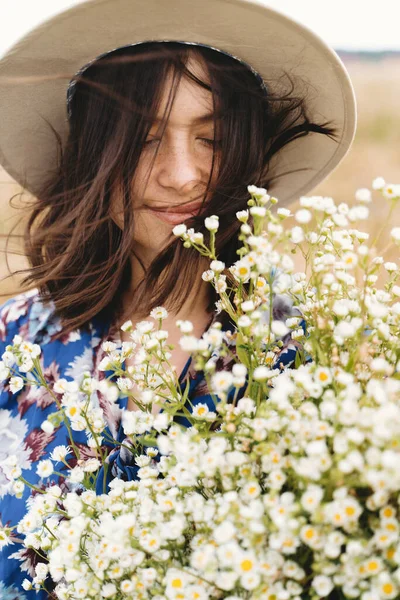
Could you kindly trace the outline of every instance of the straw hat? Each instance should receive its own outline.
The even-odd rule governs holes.
[[[325,135],[311,133],[288,144],[271,158],[269,175],[277,178],[267,191],[278,197],[282,206],[309,192],[335,169],[348,152],[354,137],[356,125],[356,100],[349,76],[337,53],[312,31],[290,18],[265,6],[261,0],[203,0],[196,2],[188,0],[87,0],[43,22],[18,41],[0,60],[0,163],[10,175],[34,195],[56,166],[57,154],[54,136],[49,127],[50,123],[65,142],[68,132],[67,94],[71,78],[86,65],[102,55],[117,48],[147,41],[178,41],[203,44],[230,54],[251,66],[273,90],[282,83],[282,73],[286,70],[294,80],[295,86],[293,93],[303,95],[306,84],[306,104],[310,119],[319,123],[330,121],[339,131],[339,142]]]

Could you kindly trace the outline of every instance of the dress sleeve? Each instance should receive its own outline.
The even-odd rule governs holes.
[[[272,368],[279,368],[282,370],[286,368],[296,368],[298,361],[307,363],[312,361],[312,357],[306,352],[301,342],[293,339],[291,331],[279,339],[283,344],[280,351],[276,356],[273,363]],[[293,301],[289,296],[281,294],[276,294],[273,300],[273,319],[284,323],[288,318],[293,317],[299,318],[298,328],[302,328],[305,337],[307,337],[307,324],[301,312],[297,307],[293,306]]]
[[[275,358],[272,369],[280,368],[282,370],[286,368],[296,368],[297,366],[296,362],[298,361],[302,364],[312,362],[312,358],[305,350],[301,342],[292,339],[290,333],[282,339],[283,345],[280,351]],[[306,320],[302,319],[299,324],[299,328],[302,328],[305,336],[307,336]]]
[[[6,346],[9,342],[10,337],[10,333],[12,329],[13,317],[11,316],[13,307],[15,300],[13,297],[1,305],[0,306],[0,350],[2,355]]]
[[[9,389],[8,383],[2,381],[0,376],[0,526],[15,526],[25,511],[25,502],[21,499],[17,499],[8,493],[9,482],[2,468],[2,461],[6,459],[10,452],[17,455],[22,465],[28,465],[30,451],[24,444],[27,432],[27,423],[20,415],[15,397]],[[22,581],[28,574],[22,570],[21,561],[16,555],[20,550],[19,536],[14,530],[11,536],[11,543],[0,549],[0,598],[18,600],[44,600],[45,596],[42,591],[37,594],[33,591],[27,592],[22,588]],[[12,344],[15,335],[19,334],[27,337],[29,314],[33,294],[28,293],[19,295],[9,299],[4,303],[0,305],[0,360],[8,345]],[[24,564],[29,564],[27,559]]]
[[[20,332],[20,329],[26,335],[28,331],[29,314],[34,300],[37,295],[37,290],[36,289],[23,293],[22,293],[7,300],[7,301],[0,305],[0,349],[11,343],[14,336]]]
[[[17,323],[18,325],[18,319],[14,319],[15,316],[14,309],[15,298],[11,298],[0,306],[0,362],[2,359],[3,354],[6,350],[7,345],[11,344],[14,336],[18,330]],[[5,405],[8,399],[9,395],[8,391],[5,388],[6,384],[0,375],[0,408]]]
[[[21,334],[26,338],[28,334],[28,329],[29,313],[33,299],[36,294],[36,290],[32,290],[31,292],[23,293],[9,299],[0,306],[0,360],[8,345],[13,344],[14,335]],[[9,397],[9,393],[5,388],[5,382],[0,379],[0,408],[6,403]]]

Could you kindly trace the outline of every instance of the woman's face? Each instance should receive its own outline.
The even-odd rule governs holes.
[[[182,76],[162,139],[160,139],[159,122],[154,122],[151,128],[141,155],[132,186],[132,195],[135,214],[134,249],[143,260],[151,260],[161,249],[171,234],[173,227],[199,211],[209,177],[212,163],[214,130],[212,94],[187,78]],[[187,65],[188,69],[197,76],[207,82],[208,77],[204,65],[193,58]],[[157,119],[161,119],[166,108],[171,81],[169,76],[163,91]],[[113,217],[118,226],[123,227],[123,215],[121,211],[121,204],[116,197],[113,206]],[[217,173],[218,152],[215,157],[213,181]],[[149,176],[149,168],[154,159],[154,167]],[[157,147],[159,152],[154,158]],[[184,203],[191,203],[186,208]]]

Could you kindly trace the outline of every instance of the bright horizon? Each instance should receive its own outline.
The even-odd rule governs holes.
[[[363,0],[264,0],[264,4],[289,16],[307,26],[334,48],[344,50],[400,50],[399,24],[400,20],[400,4],[394,0],[381,0],[377,2],[367,2]],[[39,23],[53,15],[81,2],[83,0],[14,0],[10,2],[3,0],[0,4],[0,56],[19,38]]]

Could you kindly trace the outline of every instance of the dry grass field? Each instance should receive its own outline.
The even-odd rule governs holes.
[[[398,100],[400,92],[400,59],[388,58],[376,61],[345,60],[355,88],[358,104],[358,128],[355,140],[351,150],[338,168],[321,184],[311,194],[331,196],[336,200],[351,203],[356,189],[362,187],[370,187],[373,177],[382,176],[389,183],[400,183],[400,114],[398,110]],[[1,210],[0,233],[6,234],[21,216],[26,214],[26,210],[18,211],[8,205],[12,195],[22,191],[19,187],[4,171],[0,171],[0,200]],[[388,208],[385,202],[376,195],[376,203],[370,205],[370,220],[364,223],[362,228],[373,235],[382,225]],[[0,248],[0,292],[5,295],[0,298],[0,305],[7,297],[17,293],[20,280],[18,276],[5,280],[1,280],[8,272],[4,255],[4,242]],[[11,255],[16,246],[11,243],[10,247],[9,262],[12,271],[26,264],[23,258]],[[397,261],[399,252],[392,249],[385,255],[385,259]],[[400,209],[395,212],[389,227],[400,224]],[[28,199],[26,194],[12,201],[21,205]],[[384,232],[381,248],[389,236]]]

